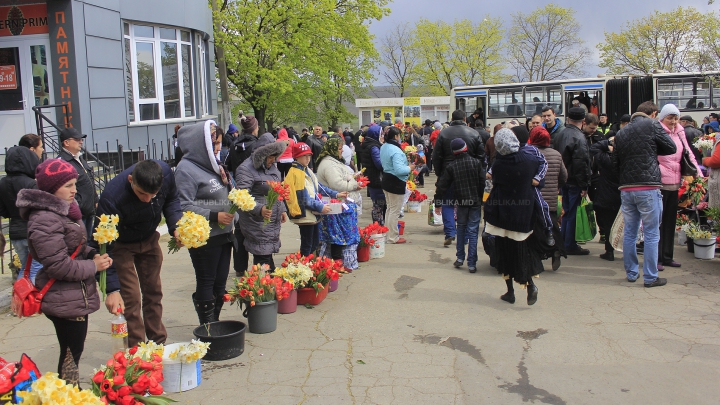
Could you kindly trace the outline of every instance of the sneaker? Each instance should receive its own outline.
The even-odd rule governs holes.
[[[448,237],[450,238],[446,238],[444,242],[444,246],[449,246],[451,245],[454,240],[455,242],[455,237]]]
[[[468,266],[468,269],[469,273],[476,273],[477,269],[475,266]]]
[[[656,280],[651,283],[645,283],[644,286],[648,288],[654,287],[663,286],[667,284],[667,279],[658,277]]]
[[[463,261],[459,260],[456,260],[453,264],[453,265],[455,268],[459,268],[463,265]]]
[[[633,279],[627,278],[627,281],[631,283],[633,283],[637,281],[637,277],[636,279]]]
[[[572,250],[569,250],[565,253],[568,255],[589,255],[589,250],[581,248],[578,246],[577,248]]]

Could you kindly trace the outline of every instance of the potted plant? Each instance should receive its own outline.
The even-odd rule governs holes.
[[[270,274],[268,265],[253,265],[251,269],[247,271],[243,277],[233,279],[234,287],[228,290],[227,295],[231,303],[245,304],[246,307],[242,314],[248,319],[248,328],[250,333],[268,333],[274,331],[277,325],[277,309],[278,301],[289,297],[293,288],[292,284],[286,282],[280,277],[274,277]]]
[[[375,245],[375,241],[369,233],[366,228],[359,228],[360,240],[357,251],[357,256],[358,262],[365,262],[369,261],[370,257],[370,248]]]
[[[408,212],[417,212],[417,213],[421,212],[421,203],[428,199],[427,195],[421,193],[417,190],[413,190],[410,194],[408,201]]]
[[[278,313],[285,314],[294,313],[297,308],[297,287],[305,285],[313,276],[313,272],[307,264],[313,258],[302,260],[294,260],[294,258],[303,258],[299,253],[290,255],[292,262],[285,261],[281,266],[274,271],[274,276],[282,278],[288,284],[292,285],[292,289],[289,294],[288,298],[281,300],[278,305]]]

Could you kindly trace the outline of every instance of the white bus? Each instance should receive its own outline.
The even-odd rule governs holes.
[[[597,78],[558,80],[539,82],[528,82],[455,87],[451,92],[451,109],[461,109],[469,116],[479,108],[481,113],[480,119],[492,128],[497,124],[513,119],[524,123],[526,119],[541,111],[546,106],[552,107],[558,117],[562,120],[566,112],[572,105],[572,100],[579,97],[596,100],[598,112],[608,114],[609,122],[619,122],[621,115],[634,113],[638,105],[645,101],[652,100],[661,108],[666,104],[671,103],[677,105],[682,114],[691,115],[701,125],[703,118],[718,110],[720,103],[720,72],[690,72],[688,73],[660,73],[642,76],[601,76]]]

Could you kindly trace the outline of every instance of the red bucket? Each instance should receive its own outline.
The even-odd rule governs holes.
[[[328,285],[317,294],[314,288],[302,288],[298,290],[297,303],[299,305],[303,305],[307,304],[314,305],[318,305],[327,297],[329,290]]]
[[[404,235],[405,223],[404,221],[398,221],[398,229],[399,235]]]
[[[358,262],[366,262],[370,260],[370,246],[362,246],[357,248],[357,258]]]

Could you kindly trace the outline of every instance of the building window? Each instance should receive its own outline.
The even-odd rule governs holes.
[[[176,28],[124,23],[124,38],[125,66],[128,112],[130,122],[188,118],[195,117],[195,95],[199,93],[195,90],[196,82],[192,79],[197,77],[197,84],[201,89],[200,95],[207,87],[205,74],[194,75],[195,59],[204,60],[205,56],[198,53],[194,55],[192,51],[191,32]],[[197,101],[204,104],[206,98],[204,93],[202,99]]]

